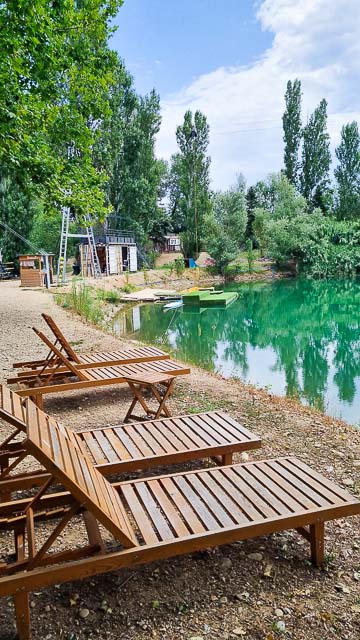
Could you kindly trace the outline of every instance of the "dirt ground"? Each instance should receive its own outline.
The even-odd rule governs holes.
[[[244,638],[255,640],[274,640],[281,637],[297,640],[360,639],[360,518],[350,518],[329,524],[326,529],[326,567],[321,571],[310,565],[308,544],[294,530],[243,542],[138,568],[45,589],[32,595],[31,610],[34,639],[55,639],[74,640],[86,638],[120,640],[208,640]],[[177,381],[175,394],[169,405],[173,414],[222,408],[262,437],[263,449],[249,455],[249,459],[294,454],[357,495],[360,487],[360,432],[354,428],[290,401],[272,396],[263,391],[192,368],[192,374]],[[0,382],[13,374],[12,361],[42,356],[46,353],[30,327],[42,327],[41,312],[50,312],[78,351],[106,350],[126,344],[89,326],[55,305],[52,295],[46,292],[21,289],[17,281],[0,283]],[[123,386],[110,388],[48,396],[44,409],[74,429],[120,423],[131,399]],[[11,600],[3,598],[0,604],[0,640],[9,640],[14,637],[13,606]],[[0,533],[0,557],[7,546],[6,535]],[[1,432],[6,435],[9,427],[0,421]],[[70,534],[75,539],[80,534],[75,527]]]

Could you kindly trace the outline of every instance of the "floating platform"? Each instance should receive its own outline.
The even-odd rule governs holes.
[[[227,306],[233,302],[238,298],[238,292],[210,291],[203,291],[199,290],[185,294],[184,293],[182,297],[184,306],[194,306],[207,307],[218,306],[223,307]]]
[[[181,295],[174,290],[155,289],[149,288],[144,289],[127,294],[123,294],[121,297],[121,301],[128,302],[153,302],[169,300],[176,300],[181,299]]]

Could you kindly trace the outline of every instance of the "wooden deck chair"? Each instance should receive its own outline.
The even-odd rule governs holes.
[[[212,458],[219,464],[230,464],[234,453],[259,448],[262,440],[222,411],[215,411],[168,418],[140,423],[104,427],[73,432],[38,408],[29,398],[22,398],[5,386],[0,384],[0,417],[16,428],[0,446],[0,502],[3,495],[10,497],[12,492],[33,487],[44,480],[43,472],[21,473],[9,479],[8,470],[11,464],[26,451],[22,443],[18,438],[20,432],[26,434],[29,427],[35,427],[39,430],[48,430],[50,424],[55,425],[65,436],[76,444],[104,476],[137,470],[142,470],[156,466],[179,463],[197,459]]]
[[[78,354],[72,347],[51,316],[42,313],[43,318],[55,336],[55,346],[66,355],[70,362],[74,362],[80,368],[91,368],[126,364],[170,359],[169,354],[155,347],[145,346],[136,346],[109,352],[101,352],[85,354]],[[35,375],[41,371],[45,366],[48,369],[58,363],[58,359],[51,350],[46,358],[37,360],[17,362],[13,364],[13,368],[20,368],[27,369],[27,371],[19,372],[19,377],[28,375],[32,373]]]
[[[360,501],[296,458],[286,457],[122,482],[113,487],[94,467],[75,442],[70,441],[54,423],[48,423],[46,431],[33,424],[29,428],[23,447],[46,468],[50,476],[34,497],[0,505],[0,529],[14,531],[14,553],[0,565],[0,596],[13,596],[19,640],[31,639],[30,624],[29,593],[49,585],[81,579],[99,574],[234,542],[294,528],[310,542],[312,560],[320,566],[324,559],[324,525],[326,521],[360,513]],[[63,531],[75,516],[83,516],[88,540],[84,546],[72,548],[69,541],[62,549],[59,534],[67,541]],[[104,546],[98,522],[115,538],[119,548]],[[43,520],[57,516],[53,532],[44,540]],[[49,486],[61,483],[66,491],[48,494]],[[50,551],[56,541],[56,551]]]
[[[82,369],[76,364],[72,362],[40,331],[35,328],[33,329],[58,359],[57,365],[49,369],[45,368],[34,377],[33,374],[20,378],[8,378],[8,384],[17,383],[20,387],[18,394],[24,396],[30,396],[41,408],[43,404],[43,395],[79,389],[98,387],[124,383],[127,376],[140,375],[145,372],[167,372],[171,376],[185,375],[191,373],[189,368],[171,360],[163,360],[114,366]]]

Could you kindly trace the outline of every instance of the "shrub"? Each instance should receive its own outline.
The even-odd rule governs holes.
[[[182,277],[183,274],[185,270],[185,262],[183,258],[176,258],[174,262],[174,267],[176,274],[178,277]]]

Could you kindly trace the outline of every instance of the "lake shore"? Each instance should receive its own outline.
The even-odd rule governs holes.
[[[330,523],[326,529],[326,564],[324,572],[310,567],[308,544],[293,531],[228,546],[139,568],[40,591],[34,597],[32,610],[34,637],[53,639],[62,637],[139,640],[157,638],[162,640],[227,639],[242,637],[254,640],[273,640],[278,637],[278,621],[285,623],[285,637],[297,640],[322,640],[326,637],[354,640],[360,636],[360,530],[360,517]],[[360,432],[346,423],[328,417],[295,401],[277,397],[247,385],[192,367],[192,374],[176,382],[175,393],[169,405],[173,415],[222,408],[262,438],[263,448],[249,455],[249,460],[294,454],[356,495],[360,491]],[[17,281],[0,283],[0,351],[2,358],[1,383],[13,374],[12,362],[20,359],[42,357],[45,351],[30,327],[42,325],[40,312],[50,313],[77,350],[85,352],[127,347],[130,341],[120,340],[85,323],[56,305],[52,295],[44,291],[21,290]],[[49,396],[45,404],[46,411],[74,429],[120,423],[131,400],[124,386]],[[8,602],[4,598],[0,603],[1,637],[10,639],[13,629]],[[8,535],[0,533],[0,547],[6,549]],[[90,612],[86,620],[80,617],[79,612],[85,606]],[[2,422],[2,433],[6,435],[10,428]],[[76,540],[77,529],[71,533]],[[238,460],[248,459],[244,454]]]

